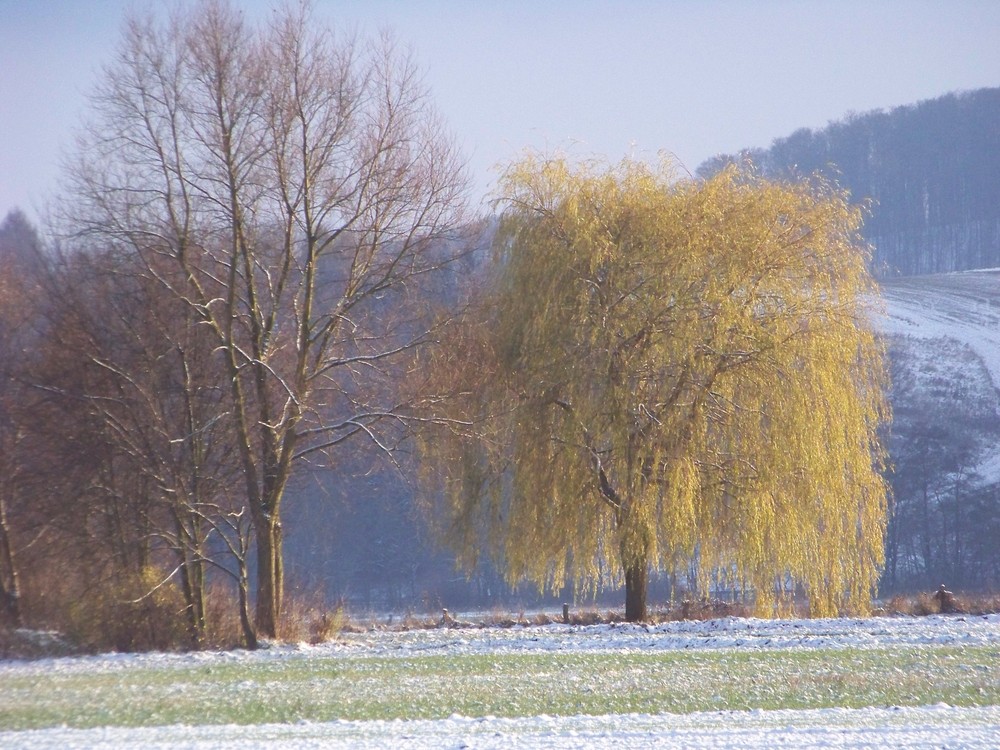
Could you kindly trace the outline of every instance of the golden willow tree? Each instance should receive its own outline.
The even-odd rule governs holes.
[[[877,429],[887,415],[882,347],[870,326],[866,308],[875,291],[858,231],[861,213],[840,193],[824,183],[777,184],[732,168],[707,181],[674,181],[666,165],[657,170],[631,160],[612,167],[530,156],[508,169],[501,184],[503,212],[495,244],[496,272],[480,305],[481,318],[456,331],[448,359],[433,363],[454,408],[452,429],[436,431],[427,441],[442,528],[466,564],[474,564],[485,543],[510,577],[558,590],[570,579],[587,586],[625,579],[627,620],[645,619],[648,572],[696,559],[703,580],[721,572],[755,591],[758,612],[774,612],[781,592],[798,585],[806,591],[813,616],[867,608],[883,559],[886,494]]]

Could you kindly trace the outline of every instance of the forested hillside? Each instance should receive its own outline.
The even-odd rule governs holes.
[[[1000,266],[1000,87],[959,93],[895,109],[850,115],[819,130],[803,128],[773,142],[769,149],[753,148],[736,155],[720,155],[702,164],[698,171],[703,176],[714,172],[727,162],[749,158],[770,176],[800,176],[820,172],[833,177],[858,201],[871,200],[871,215],[866,222],[865,235],[875,248],[873,270],[881,277],[937,273]]]

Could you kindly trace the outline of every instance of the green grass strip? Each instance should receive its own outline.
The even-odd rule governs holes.
[[[957,706],[1000,705],[1000,649],[993,647],[922,646],[855,649],[747,652],[571,653],[539,653],[508,655],[443,655],[406,658],[307,657],[165,668],[140,666],[112,671],[49,673],[8,668],[0,677],[0,731],[66,725],[71,727],[236,724],[353,719],[440,718],[452,715],[521,717],[541,714],[678,713],[716,710],[928,705],[942,702]]]

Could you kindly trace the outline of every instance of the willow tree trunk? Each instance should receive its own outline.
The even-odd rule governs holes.
[[[633,538],[631,546],[622,539],[621,544],[621,557],[625,575],[625,619],[629,622],[640,622],[645,620],[647,616],[647,596],[650,549],[648,538],[645,533],[640,532],[637,539]]]
[[[640,622],[646,620],[647,612],[648,562],[644,559],[634,562],[627,567],[625,573],[625,587],[626,591],[625,612],[625,619],[629,622]]]

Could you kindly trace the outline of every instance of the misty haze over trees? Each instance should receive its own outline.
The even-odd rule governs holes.
[[[462,166],[409,60],[386,38],[362,40],[330,36],[293,11],[256,35],[220,2],[165,25],[134,17],[94,102],[92,126],[83,136],[55,241],[46,247],[24,213],[12,211],[0,226],[0,624],[58,627],[89,647],[194,647],[280,635],[282,612],[306,599],[364,609],[405,611],[539,601],[537,587],[513,585],[505,576],[514,547],[466,572],[455,570],[456,554],[437,545],[416,488],[422,476],[413,436],[471,425],[443,409],[442,377],[426,368],[431,352],[476,288],[493,283],[485,259],[497,222],[467,219]],[[1000,88],[850,118],[820,131],[801,130],[767,148],[715,158],[698,169],[703,179],[748,156],[770,180],[827,172],[857,199],[873,199],[864,234],[875,248],[872,270],[883,278],[1000,265]],[[976,472],[999,438],[997,393],[987,374],[956,384],[944,362],[975,356],[945,343],[930,354],[913,341],[893,339],[889,345],[896,425],[888,437],[894,505],[887,527],[883,590],[927,590],[943,580],[969,589],[1000,586],[1000,560],[994,542],[1000,492]],[[670,570],[649,580],[650,597],[705,596],[724,579],[697,569],[712,534],[655,552]],[[823,599],[816,612],[831,612],[869,587],[881,558],[869,538],[880,522],[868,513],[850,597]],[[635,579],[635,559],[655,556],[644,525],[646,545],[608,566],[604,538],[588,538],[592,578]],[[670,484],[679,470],[664,468],[689,435],[681,430],[664,438],[627,481]],[[742,484],[757,483],[775,496],[772,478],[730,468],[717,474],[717,509],[728,514]],[[758,589],[776,560],[731,522],[724,533],[754,569]],[[522,560],[521,571],[564,601],[577,594],[543,562]],[[605,449],[586,445],[590,456],[640,450],[625,426],[607,426]],[[641,403],[629,413],[636,433],[656,432],[664,420]],[[703,440],[740,410],[718,401]],[[811,574],[788,548],[781,570],[802,580]],[[727,384],[729,405],[752,399],[738,378]],[[731,365],[715,348],[727,332],[691,348]],[[751,303],[732,313],[730,333],[755,316]],[[778,462],[781,446],[752,443],[759,457]],[[520,483],[560,491],[552,477],[535,476]],[[786,466],[788,483],[809,487],[798,466]],[[704,452],[684,463],[691,488],[697,460],[710,464]],[[677,352],[678,393],[691,385]],[[808,328],[796,318],[785,332],[794,337]],[[454,369],[486,365],[472,355]],[[757,515],[753,528],[775,529]],[[475,537],[488,523],[462,529]],[[706,516],[704,530],[723,527]]]

